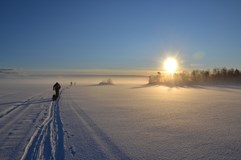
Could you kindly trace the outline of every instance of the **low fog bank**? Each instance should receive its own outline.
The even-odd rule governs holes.
[[[13,84],[11,83],[18,84],[52,84],[56,82],[58,82],[65,85],[69,85],[72,81],[73,84],[80,85],[88,85],[105,84],[102,82],[106,82],[109,78],[111,80],[111,84],[146,84],[148,78],[149,77],[144,75],[147,74],[143,71],[125,71],[103,70],[100,71],[96,70],[61,70],[63,71],[57,70],[32,70],[10,69],[0,69],[0,83],[3,84]]]
[[[160,72],[144,70],[37,70],[15,69],[0,69],[0,85],[9,84],[34,84],[32,85],[41,84],[51,85],[57,82],[63,85],[70,85],[71,83],[77,85],[113,85],[130,84],[140,86],[154,86],[181,87],[194,87],[199,86],[218,87],[241,88],[240,77],[235,76],[235,75],[228,79],[223,76],[219,76],[209,73],[207,77],[207,72],[200,72],[196,71],[191,73],[182,72],[177,74],[171,75],[164,74]]]

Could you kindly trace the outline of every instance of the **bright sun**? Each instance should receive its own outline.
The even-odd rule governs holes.
[[[164,62],[163,67],[164,65],[164,68],[167,72],[172,74],[176,71],[178,66],[177,61],[176,59],[172,58],[167,58]]]

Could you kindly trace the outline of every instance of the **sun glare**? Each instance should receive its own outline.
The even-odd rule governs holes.
[[[167,72],[172,74],[176,72],[178,64],[177,66],[177,60],[173,58],[167,58],[164,62],[163,66],[164,64],[164,68]]]

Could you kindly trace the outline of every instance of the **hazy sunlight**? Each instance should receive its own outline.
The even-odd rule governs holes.
[[[165,70],[169,73],[173,74],[177,69],[178,66],[177,61],[176,59],[172,58],[168,57],[170,58],[168,58],[165,60],[163,65]]]

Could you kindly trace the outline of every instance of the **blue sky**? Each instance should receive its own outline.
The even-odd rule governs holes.
[[[162,61],[168,56],[176,56],[182,69],[228,67],[241,68],[241,0],[235,0],[141,0],[78,0],[60,1],[44,0],[38,1],[26,0],[22,1],[0,0],[0,68],[20,68],[89,69],[159,69]]]

